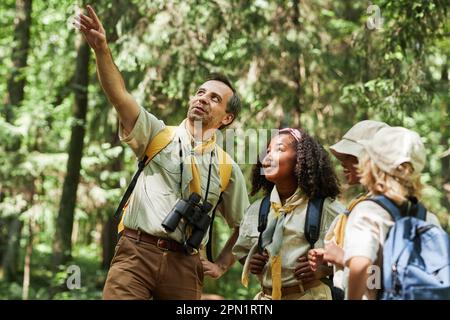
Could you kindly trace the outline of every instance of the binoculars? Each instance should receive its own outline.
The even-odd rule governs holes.
[[[188,252],[194,249],[198,249],[205,234],[208,229],[211,222],[211,218],[207,213],[214,207],[208,201],[200,205],[201,196],[193,191],[187,200],[183,199],[178,200],[175,205],[163,221],[162,225],[167,232],[173,232],[176,228],[183,217],[188,225],[192,226],[193,230],[191,236],[185,241],[184,246]]]

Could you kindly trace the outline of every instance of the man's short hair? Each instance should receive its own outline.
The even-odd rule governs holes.
[[[222,126],[218,129],[223,129],[229,125],[236,119],[240,112],[242,107],[240,98],[239,97],[236,91],[228,77],[226,75],[219,73],[212,73],[208,76],[207,81],[217,81],[221,82],[225,84],[232,90],[233,94],[231,98],[229,100],[227,104],[226,113],[231,113],[235,116],[234,117],[233,121],[229,124],[225,126]]]

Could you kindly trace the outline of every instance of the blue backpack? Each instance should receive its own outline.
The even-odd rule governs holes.
[[[438,227],[426,222],[426,210],[423,205],[414,199],[405,206],[399,207],[385,196],[375,196],[367,200],[374,201],[390,213],[395,223],[389,231],[383,250],[383,287],[381,298],[385,300],[450,300],[450,240],[448,234]]]

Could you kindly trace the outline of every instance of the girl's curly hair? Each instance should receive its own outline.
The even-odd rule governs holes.
[[[298,185],[302,191],[309,199],[318,198],[324,198],[328,197],[335,198],[340,192],[338,180],[328,154],[319,142],[302,130],[299,130],[301,134],[300,142],[292,139],[297,151],[297,160],[294,173],[297,178]],[[263,189],[265,195],[270,193],[274,185],[273,183],[267,180],[261,172],[262,166],[260,159],[254,166],[252,172],[252,188],[251,195],[255,195],[259,190]],[[279,133],[282,134],[289,134],[287,133]]]

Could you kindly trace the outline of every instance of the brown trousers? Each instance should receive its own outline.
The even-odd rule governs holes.
[[[200,299],[203,285],[203,268],[198,254],[194,255],[187,255],[181,252],[167,251],[163,251],[154,245],[122,236],[119,241],[116,247],[116,251],[109,270],[103,292],[103,299],[108,300],[146,300],[150,299],[161,300],[173,300],[184,299],[189,300]]]

